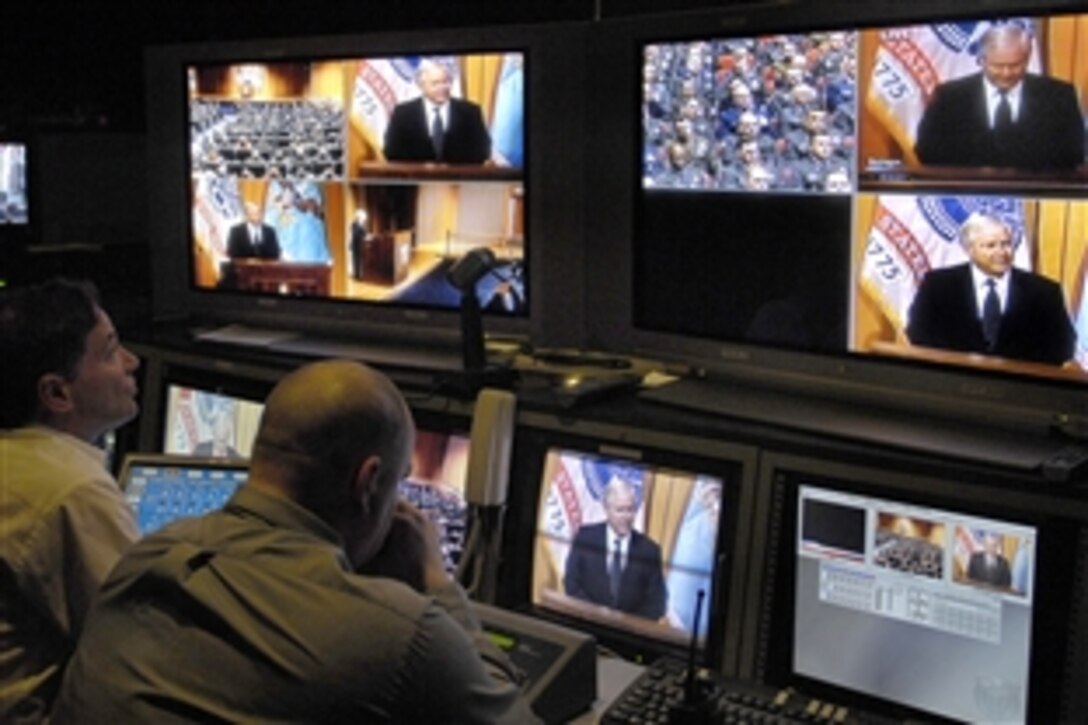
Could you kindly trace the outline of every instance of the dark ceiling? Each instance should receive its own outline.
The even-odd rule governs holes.
[[[3,3],[0,22],[0,129],[87,128],[138,130],[143,126],[143,48],[149,45],[241,39],[271,38],[481,25],[585,21],[736,4],[743,0],[510,0],[305,0],[287,3],[277,0],[75,0],[35,0]]]

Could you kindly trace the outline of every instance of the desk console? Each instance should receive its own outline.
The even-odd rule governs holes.
[[[804,696],[790,689],[781,689],[729,680],[705,670],[696,670],[696,705],[684,704],[688,678],[686,663],[676,657],[664,657],[651,665],[608,707],[600,721],[602,725],[618,725],[622,723],[668,723],[676,725],[717,725],[725,723],[774,723],[784,725],[792,723],[839,725],[883,725],[894,721]]]
[[[563,723],[590,709],[597,696],[597,667],[596,642],[592,636],[510,611],[476,603],[475,608],[483,629],[526,676],[525,691],[535,714],[547,723]]]

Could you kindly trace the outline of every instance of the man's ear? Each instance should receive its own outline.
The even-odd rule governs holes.
[[[363,459],[356,471],[352,486],[352,494],[355,501],[359,503],[364,513],[369,515],[371,508],[371,502],[378,484],[378,473],[382,464],[381,458],[377,455],[371,455]]]
[[[39,403],[43,410],[50,414],[61,414],[71,412],[74,406],[68,382],[60,375],[56,373],[46,373],[39,378],[37,389]]]

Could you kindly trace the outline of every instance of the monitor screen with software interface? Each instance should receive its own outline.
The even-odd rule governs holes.
[[[1038,531],[1032,526],[803,484],[798,491],[800,512],[796,537],[796,554],[793,665],[795,673],[948,717],[970,721],[1026,722],[1034,598],[1032,587]],[[827,657],[835,649],[852,653],[846,658]]]
[[[755,678],[777,687],[794,687],[808,696],[898,719],[1014,723],[1075,721],[1083,717],[1077,672],[1083,672],[1085,651],[1068,645],[1083,621],[1079,614],[1085,584],[1069,574],[1083,566],[1083,515],[1035,492],[988,487],[966,481],[932,479],[884,469],[856,468],[816,459],[768,457],[767,549],[753,560],[760,603],[751,610],[757,621],[752,647]]]

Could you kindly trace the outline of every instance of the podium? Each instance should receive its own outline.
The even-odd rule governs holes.
[[[363,259],[364,281],[377,283],[391,286],[403,282],[408,276],[412,254],[412,230],[405,230],[394,232],[384,232],[373,235],[364,243]]]
[[[224,264],[223,279],[232,279],[234,289],[292,296],[329,297],[331,284],[331,266],[324,263],[299,263],[250,259],[237,259]]]

